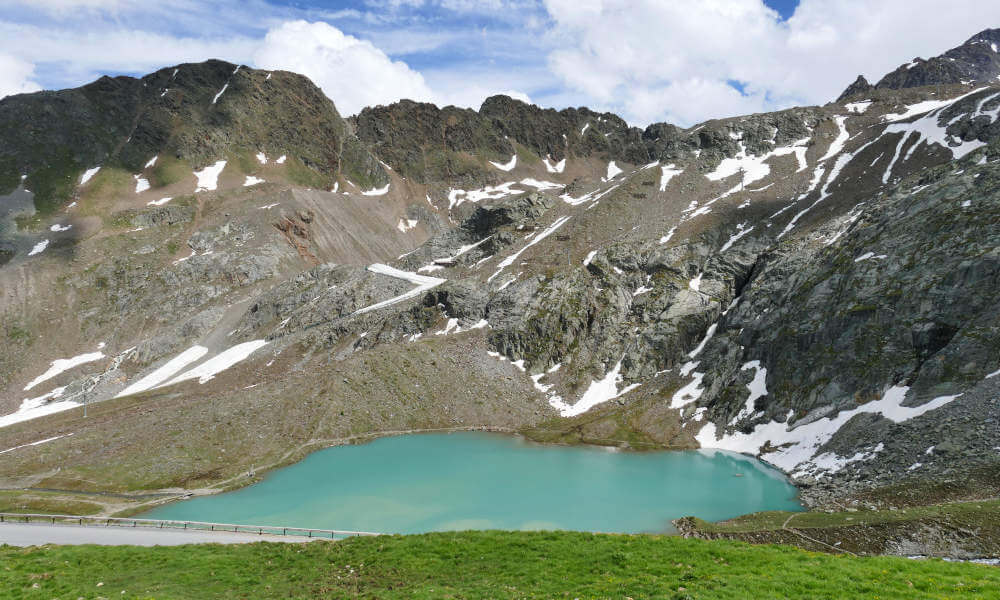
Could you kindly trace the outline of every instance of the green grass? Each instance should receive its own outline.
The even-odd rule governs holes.
[[[149,178],[152,188],[158,188],[163,187],[180,181],[188,177],[192,177],[193,170],[191,166],[187,161],[181,160],[171,156],[161,156],[152,169]]]
[[[68,200],[76,186],[77,179],[83,171],[74,160],[70,151],[65,150],[50,158],[50,162],[44,166],[30,173],[24,183],[26,188],[31,190],[34,194],[33,200],[36,211],[41,215],[46,216],[52,214],[57,210]]]
[[[286,175],[290,181],[297,185],[309,188],[318,189],[329,189],[332,185],[332,178],[328,175],[320,173],[306,166],[302,161],[295,157],[288,157],[285,164],[285,171]]]
[[[675,537],[602,535],[570,532],[464,532],[352,539],[338,543],[217,545],[148,548],[83,546],[30,548],[0,547],[0,587],[6,598],[292,598],[659,598],[677,599],[860,598],[996,598],[1000,583],[1000,569],[978,565],[884,557],[860,558],[812,553],[782,546],[752,546],[735,542],[690,540]]]
[[[717,523],[711,523],[697,519],[693,521],[699,530],[712,533],[737,533],[780,529],[787,521],[789,527],[800,529],[836,527],[890,523],[918,520],[928,520],[958,522],[969,527],[979,528],[992,525],[1000,519],[1000,499],[909,507],[896,510],[865,510],[828,513],[817,511],[797,512],[774,511],[754,513]]]
[[[126,170],[114,167],[104,167],[86,184],[81,201],[81,210],[88,210],[87,214],[99,214],[97,208],[92,205],[102,198],[119,196],[129,192],[135,188],[135,182],[131,174]]]
[[[102,506],[94,503],[73,499],[60,494],[40,492],[0,491],[0,512],[13,513],[31,513],[77,515],[91,515],[100,511]]]

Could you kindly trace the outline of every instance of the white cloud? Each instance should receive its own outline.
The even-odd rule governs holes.
[[[777,109],[796,104],[818,104],[833,100],[861,71],[874,80],[916,55],[935,55],[963,42],[989,23],[1000,23],[1000,4],[969,0],[952,0],[944,10],[939,0],[883,0],[875,4],[867,0],[803,0],[791,19],[784,23],[759,0],[544,0],[554,25],[548,66],[567,87],[583,94],[600,107],[621,112],[627,120],[640,124],[667,118],[686,125],[710,118]],[[742,95],[726,82],[738,81],[746,85]]]
[[[106,73],[144,74],[165,66],[214,58],[300,72],[312,78],[346,115],[365,105],[390,102],[403,97],[476,108],[486,96],[514,89],[549,107],[584,106],[615,111],[637,126],[664,119],[684,126],[712,118],[828,102],[861,72],[873,81],[915,56],[932,56],[959,44],[989,24],[1000,24],[1000,4],[971,0],[951,0],[943,10],[939,0],[804,0],[786,23],[759,0],[371,0],[334,12],[304,4],[280,5],[261,0],[164,0],[142,3],[123,0],[0,0],[6,9],[0,19],[0,39],[4,40],[0,68],[0,92],[37,90],[36,82],[48,87],[78,86]],[[340,18],[351,36],[321,21]],[[742,94],[728,83],[741,82]]]
[[[253,62],[257,67],[267,69],[282,69],[304,74],[319,86],[335,103],[343,115],[355,114],[366,106],[389,103],[403,98],[425,101],[433,100],[433,95],[421,75],[400,61],[392,61],[386,54],[371,43],[345,34],[338,29],[323,22],[290,21],[270,30],[259,49],[254,53]]]
[[[9,55],[0,53],[0,98],[10,95],[37,91],[41,89],[39,85],[33,81],[34,65],[28,62]]]
[[[519,100],[527,104],[532,104],[533,102],[531,98],[526,93],[516,90],[505,90],[501,91],[494,92],[494,94],[506,95],[514,99]]]
[[[163,67],[184,62],[200,62],[212,57],[237,62],[248,62],[260,41],[245,37],[194,38],[173,36],[169,34],[123,28],[115,26],[92,30],[80,27],[64,28],[14,24],[0,21],[0,39],[24,60],[40,65],[45,64],[49,71],[55,71],[66,84],[81,85],[109,72],[119,72],[144,74]]]

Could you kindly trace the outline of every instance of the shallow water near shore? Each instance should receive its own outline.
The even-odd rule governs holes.
[[[557,529],[609,532],[673,532],[671,520],[688,515],[715,521],[762,510],[801,510],[795,487],[778,471],[751,457],[717,450],[642,452],[623,452],[592,446],[555,446],[532,443],[515,436],[473,432],[442,434],[423,434],[381,438],[365,444],[333,447],[315,452],[298,463],[269,473],[261,482],[236,491],[172,503],[143,514],[148,518],[396,533],[476,529]]]

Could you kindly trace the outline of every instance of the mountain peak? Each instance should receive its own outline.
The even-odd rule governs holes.
[[[859,75],[853,83],[845,89],[843,93],[838,97],[837,101],[840,102],[855,95],[869,92],[873,87],[869,81],[862,75]]]
[[[875,85],[865,88],[858,83],[865,78],[858,79],[842,93],[838,100],[872,89],[901,89],[934,85],[964,84],[978,82],[996,81],[1000,75],[1000,29],[986,29],[973,36],[963,44],[949,50],[938,56],[927,59],[918,57],[900,66],[880,79]]]

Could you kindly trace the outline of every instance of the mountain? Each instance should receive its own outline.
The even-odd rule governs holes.
[[[862,75],[837,98],[840,101],[875,90],[888,89],[896,90],[908,88],[937,85],[961,84],[974,81],[985,82],[996,82],[1000,76],[1000,29],[987,29],[972,37],[963,44],[940,55],[926,60],[918,57],[887,74],[872,87]]]
[[[221,157],[251,165],[255,151],[293,151],[303,184],[325,184],[341,173],[367,184],[387,182],[381,167],[359,146],[331,102],[307,78],[293,73],[255,71],[214,59],[197,65],[186,64],[160,70],[140,79],[128,77],[105,77],[78,89],[11,96],[0,101],[0,125],[8,133],[0,143],[0,193],[9,193],[18,183],[20,174],[28,174],[24,185],[33,190],[36,209],[42,214],[50,213],[70,198],[76,181],[85,170],[98,165],[138,172],[154,156],[162,156],[151,175],[155,183],[172,184],[179,172],[203,167]]]
[[[288,463],[319,447],[394,431],[470,428],[520,432],[535,440],[638,448],[722,448],[757,455],[790,475],[810,507],[862,505],[904,488],[913,503],[930,502],[952,481],[966,497],[980,497],[996,482],[1000,373],[1000,86],[986,81],[881,89],[869,98],[717,120],[686,129],[659,122],[642,130],[588,109],[549,110],[497,95],[476,111],[406,101],[366,109],[346,121],[306,78],[211,61],[164,69],[141,79],[105,78],[79,89],[17,96],[0,101],[0,122],[24,129],[0,142],[8,186],[0,199],[4,264],[0,269],[0,449],[42,442],[4,455],[0,470],[4,487],[123,493],[110,512],[143,500],[246,484],[249,472]]]

